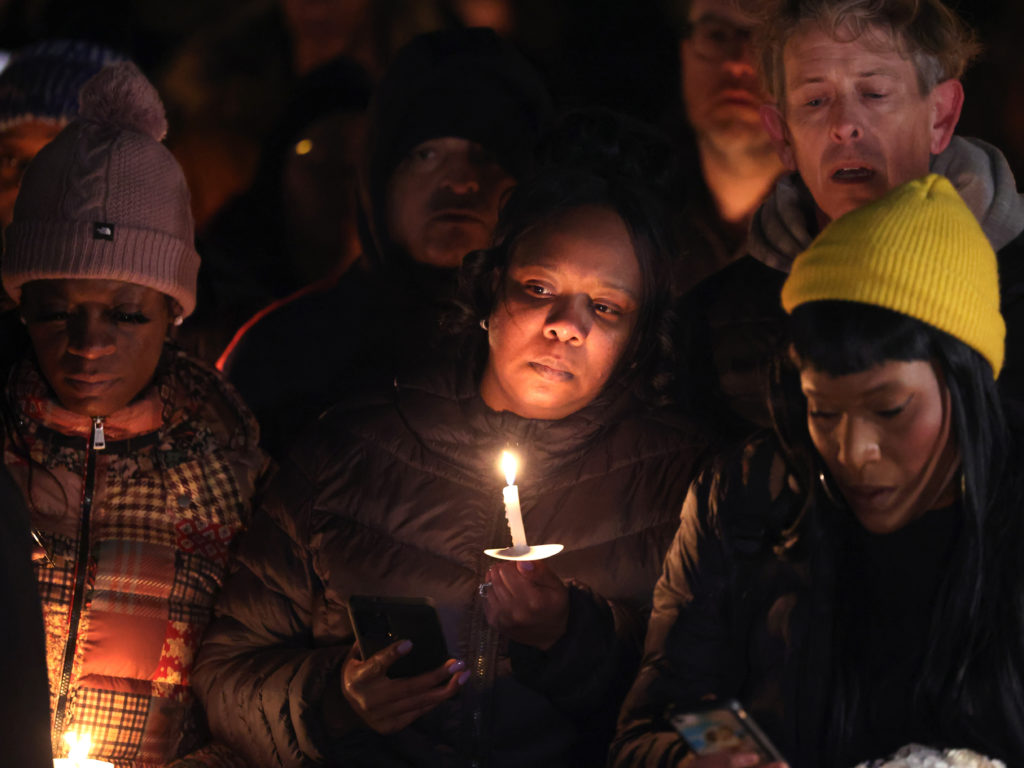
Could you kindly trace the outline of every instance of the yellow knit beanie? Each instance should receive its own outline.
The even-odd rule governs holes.
[[[1005,323],[1001,315],[996,255],[975,217],[946,178],[933,174],[898,186],[881,199],[849,213],[830,223],[796,260],[782,290],[782,306],[788,314],[801,304],[824,300],[852,301],[884,307],[917,319],[950,334],[979,352],[990,363],[997,378],[1004,360]]]

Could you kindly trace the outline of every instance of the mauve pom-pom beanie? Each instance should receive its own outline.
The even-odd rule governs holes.
[[[118,280],[148,286],[176,299],[186,317],[194,310],[199,257],[194,248],[194,228],[187,185],[180,166],[162,142],[168,127],[158,92],[132,62],[121,62],[105,67],[82,86],[78,117],[35,157],[27,169],[15,205],[13,221],[5,232],[5,249],[1,271],[4,289],[16,301],[20,301],[21,286],[33,280],[79,278]]]

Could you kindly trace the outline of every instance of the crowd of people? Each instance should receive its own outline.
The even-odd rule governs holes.
[[[0,75],[2,465],[0,475],[0,763],[36,768],[88,758],[121,768],[296,768],[307,766],[634,766],[854,768],[914,743],[1024,765],[1024,482],[1018,426],[1024,409],[1024,202],[1006,157],[992,144],[956,133],[978,35],[942,0],[680,0],[678,45],[683,113],[658,124],[603,107],[570,108],[551,78],[517,47],[507,3],[456,3],[467,25],[429,31],[410,8],[406,27],[362,2],[320,37],[299,5],[284,3],[294,68],[269,96],[284,104],[245,191],[189,195],[203,167],[191,150],[165,145],[170,120],[159,91],[127,53],[84,40],[44,40],[17,51]],[[371,624],[359,606],[383,605]]]

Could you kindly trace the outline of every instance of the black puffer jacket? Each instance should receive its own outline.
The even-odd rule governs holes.
[[[959,506],[933,510],[892,534],[869,535],[848,512],[817,499],[807,515],[819,524],[802,530],[803,544],[791,553],[781,555],[779,545],[802,507],[773,439],[755,439],[696,483],[684,503],[680,526],[656,587],[643,665],[623,707],[610,762],[615,768],[668,768],[686,763],[691,754],[668,721],[672,712],[694,711],[712,700],[739,699],[793,768],[844,768],[883,756],[910,742],[945,748],[968,748],[1018,766],[1024,764],[1024,705],[1013,697],[1013,681],[1020,678],[1020,646],[1009,650],[992,640],[986,650],[989,657],[971,666],[961,699],[927,693],[939,685],[928,685],[915,697],[914,687],[922,678],[929,635],[943,631],[942,618],[932,615],[963,524]],[[1015,626],[1012,605],[1020,605],[1020,593],[1007,581],[1005,626]],[[833,719],[844,710],[848,716],[841,735]]]
[[[649,599],[690,478],[697,445],[689,429],[646,412],[625,392],[556,422],[529,420],[487,408],[477,393],[475,364],[465,362],[395,386],[386,396],[355,408],[337,407],[321,418],[284,466],[248,535],[197,664],[194,678],[216,734],[257,765],[602,765],[616,710],[636,668]],[[350,594],[432,597],[437,605],[451,655],[465,660],[475,675],[458,696],[398,734],[384,738],[368,730],[349,709],[341,693],[341,666],[354,641],[346,607]],[[548,563],[564,579],[572,579],[568,633],[546,653],[504,641],[486,628],[477,588],[491,562],[483,548],[508,545],[497,460],[502,449],[512,446],[520,456],[519,484],[527,534],[534,543],[564,543],[566,550]]]

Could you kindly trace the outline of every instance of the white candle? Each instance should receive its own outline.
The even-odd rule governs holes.
[[[91,738],[87,735],[80,735],[70,731],[65,733],[63,737],[69,746],[68,758],[58,758],[53,760],[54,768],[113,768],[113,764],[104,760],[88,759],[88,753],[91,746]]]
[[[503,451],[501,459],[501,466],[506,478],[507,484],[503,491],[503,496],[505,508],[505,515],[512,537],[514,551],[526,551],[528,547],[522,516],[518,492],[518,488],[515,484],[515,478],[517,470],[517,461],[514,455],[507,451]]]

